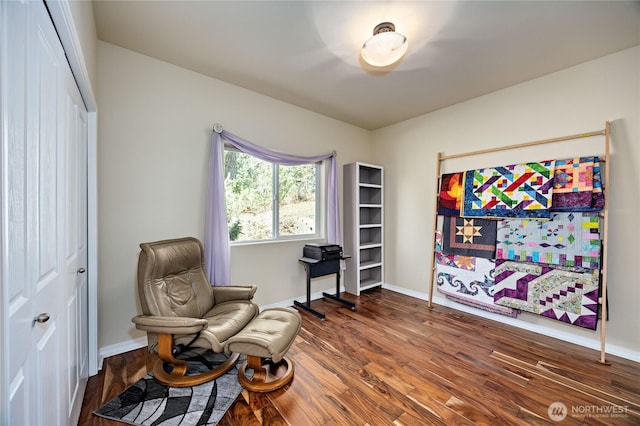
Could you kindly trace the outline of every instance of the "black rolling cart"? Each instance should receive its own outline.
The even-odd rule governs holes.
[[[323,319],[327,316],[323,313],[316,310],[311,307],[311,279],[314,278],[334,274],[336,274],[336,293],[334,294],[323,292],[323,296],[346,306],[355,311],[355,305],[353,302],[340,298],[340,279],[341,275],[340,264],[341,260],[349,259],[351,256],[341,254],[340,258],[328,260],[323,260],[306,257],[299,258],[298,261],[304,265],[306,272],[306,302],[300,302],[294,299],[294,305],[303,309]]]

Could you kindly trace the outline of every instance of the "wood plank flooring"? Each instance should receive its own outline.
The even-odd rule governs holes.
[[[295,365],[295,376],[291,385],[266,395],[243,391],[219,425],[397,425],[534,425],[557,424],[548,416],[551,403],[562,402],[568,414],[560,425],[640,425],[640,364],[607,354],[608,366],[598,363],[599,352],[437,305],[430,309],[425,301],[382,289],[373,289],[357,298],[346,293],[342,296],[357,303],[354,311],[328,300],[312,301],[313,307],[328,314],[324,321],[302,310],[303,327],[288,355]],[[106,426],[122,424],[94,416],[91,412],[149,371],[155,359],[145,348],[108,358],[99,374],[89,380],[78,425]]]

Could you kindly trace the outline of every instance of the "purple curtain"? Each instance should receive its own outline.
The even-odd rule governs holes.
[[[325,160],[329,160],[329,169],[327,211],[327,239],[330,244],[342,245],[342,236],[340,232],[336,156],[335,152],[316,156],[304,157],[278,153],[253,144],[226,131],[214,129],[209,168],[209,183],[207,197],[204,246],[205,250],[205,270],[210,280],[213,285],[228,285],[230,281],[230,243],[229,239],[224,188],[224,140],[241,151],[268,162],[290,166],[314,163]]]

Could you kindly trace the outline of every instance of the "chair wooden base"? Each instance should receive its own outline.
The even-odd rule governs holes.
[[[174,358],[172,351],[173,337],[168,334],[158,334],[158,354],[159,358],[153,366],[153,375],[155,380],[164,385],[175,387],[188,387],[198,385],[215,379],[221,376],[233,368],[238,360],[240,354],[236,353],[232,353],[226,361],[214,369],[203,373],[186,376],[188,364],[183,360]],[[173,368],[170,373],[166,372],[164,366],[165,363],[173,364]]]
[[[245,389],[255,392],[270,392],[278,389],[284,386],[292,380],[294,375],[294,370],[293,363],[285,357],[279,363],[274,363],[270,360],[263,360],[263,358],[249,355],[244,363],[240,367],[238,373],[238,378],[240,383]],[[254,371],[251,379],[247,378],[245,371],[248,368]]]

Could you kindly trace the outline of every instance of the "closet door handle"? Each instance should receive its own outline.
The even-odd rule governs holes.
[[[86,269],[81,267],[81,269],[80,267],[77,271],[77,273],[82,274],[86,272]]]
[[[42,313],[35,317],[34,319],[34,323],[43,323],[47,322],[50,318],[50,315],[47,313]]]

